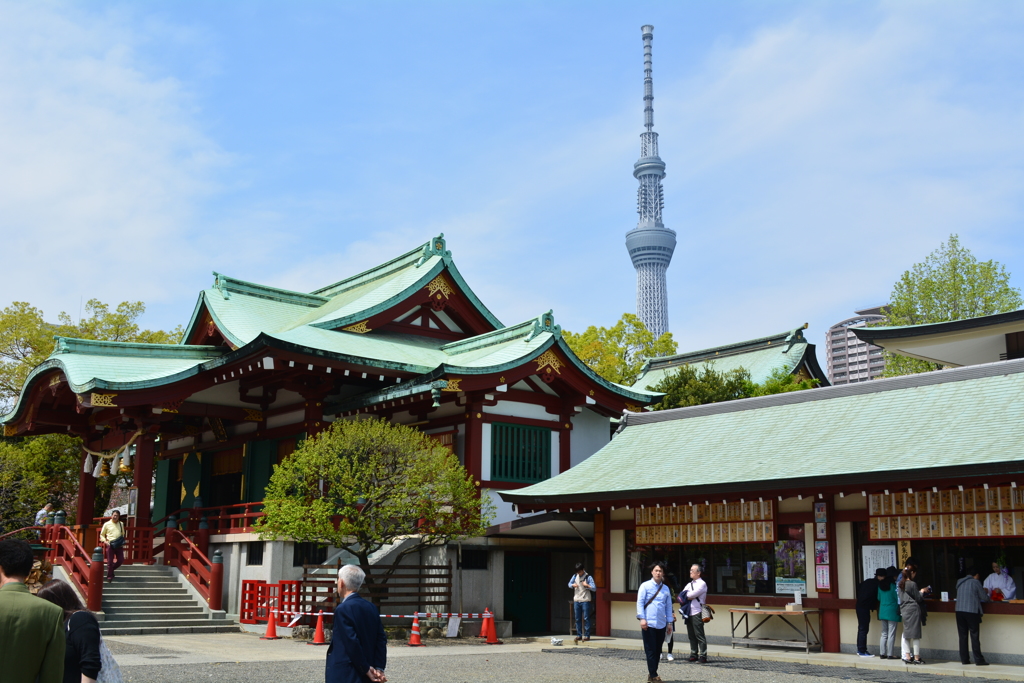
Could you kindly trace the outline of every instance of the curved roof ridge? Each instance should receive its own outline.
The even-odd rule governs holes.
[[[648,361],[649,367],[678,362],[694,362],[747,352],[775,343],[788,341],[795,336],[794,341],[806,341],[803,332],[809,326],[805,324],[796,328],[791,328],[782,332],[755,339],[669,356],[665,356],[653,358]]]
[[[447,260],[451,260],[451,252],[446,249],[446,243],[442,234],[389,261],[314,291],[313,295],[331,298],[343,292],[358,286],[386,276],[397,270],[404,269],[414,262],[414,267],[418,267],[434,256]]]
[[[560,335],[561,331],[560,326],[554,323],[553,312],[549,311],[539,316],[517,324],[446,344],[442,346],[441,350],[451,355],[499,344],[525,336],[528,342],[546,331],[556,335]]]
[[[260,298],[305,306],[314,308],[326,303],[329,298],[245,281],[227,276],[214,271],[215,281],[212,288],[218,291],[227,299],[234,293]]]
[[[106,356],[119,356],[161,358],[187,358],[207,359],[225,354],[229,350],[219,346],[198,345],[164,344],[95,340],[55,336],[56,346],[49,357],[61,354],[72,354]]]

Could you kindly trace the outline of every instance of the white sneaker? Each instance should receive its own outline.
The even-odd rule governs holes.
[[[667,661],[674,661],[674,658],[672,653],[668,653],[666,657],[667,659]]]

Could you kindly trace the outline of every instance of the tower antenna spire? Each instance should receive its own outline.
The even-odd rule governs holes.
[[[641,133],[641,157],[634,165],[633,175],[639,182],[637,206],[639,217],[637,226],[626,234],[626,246],[637,274],[637,315],[656,338],[668,330],[667,295],[666,273],[676,246],[676,232],[665,227],[662,221],[664,202],[662,180],[665,176],[665,165],[658,155],[658,135],[653,129],[653,75],[652,54],[653,26],[645,25],[641,28],[644,47],[644,122],[645,132]]]

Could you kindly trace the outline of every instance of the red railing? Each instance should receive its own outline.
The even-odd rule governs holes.
[[[301,581],[281,581],[275,584],[268,584],[261,580],[244,580],[242,588],[239,611],[239,622],[253,624],[260,622],[266,622],[269,618],[269,610],[274,609],[279,610],[278,619],[279,624],[288,623],[300,611]]]
[[[85,551],[71,528],[63,525],[48,525],[40,527],[28,527],[16,530],[0,536],[0,540],[13,536],[22,532],[40,532],[36,542],[47,547],[47,559],[53,564],[62,566],[80,592],[86,599],[88,609],[92,611],[100,611],[102,607],[103,560],[96,561],[92,559],[92,554]]]
[[[151,564],[155,563],[153,546],[155,529],[151,527],[140,527],[125,524],[124,564]],[[99,544],[98,538],[102,527],[111,517],[93,518],[94,526],[89,537],[96,539],[95,544]]]
[[[152,523],[154,527],[165,525],[172,515],[176,518],[179,529],[191,536],[197,531],[201,520],[205,515],[210,534],[241,533],[251,533],[254,521],[263,516],[262,508],[263,502],[252,502],[232,505],[197,508],[188,508],[180,509]]]
[[[214,563],[182,532],[174,528],[165,530],[165,541],[163,545],[164,564],[177,567],[208,603],[212,610],[221,610],[223,565]]]

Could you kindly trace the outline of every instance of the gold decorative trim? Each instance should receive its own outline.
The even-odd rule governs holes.
[[[17,435],[18,429],[17,425],[4,424],[4,437],[12,437]]]
[[[626,410],[631,412],[638,413],[642,411],[642,408],[633,404],[627,403],[625,405]]]
[[[560,374],[560,368],[564,365],[553,352],[554,351],[548,350],[536,359],[537,365],[537,371],[539,372],[546,367],[550,367],[555,373]]]
[[[460,387],[461,377],[456,379],[449,379],[447,382],[447,386],[441,390],[443,391],[448,392],[456,392],[461,391]]]
[[[343,328],[342,327],[343,331],[347,331],[359,334],[364,334],[369,332],[372,330],[367,325],[367,321],[363,321],[356,324]]]
[[[181,489],[180,504],[184,504],[183,503],[187,495],[187,491],[184,485],[185,484],[182,484]]]
[[[55,374],[51,379],[48,386],[52,387],[61,383],[62,379],[60,374]]]
[[[118,395],[116,394],[109,394],[95,393],[91,393],[90,403],[94,407],[117,407],[117,406],[113,399]]]
[[[435,294],[439,300],[442,294],[445,299],[449,298],[454,292],[454,290],[444,277],[443,275],[439,275],[430,282],[425,287],[428,291],[430,296],[434,298]]]
[[[244,409],[245,415],[244,420],[249,421],[254,421],[259,422],[264,420],[263,412],[259,410],[249,409]]]
[[[200,493],[200,485],[201,484],[197,483],[193,493],[193,497],[195,498],[199,497]]]

